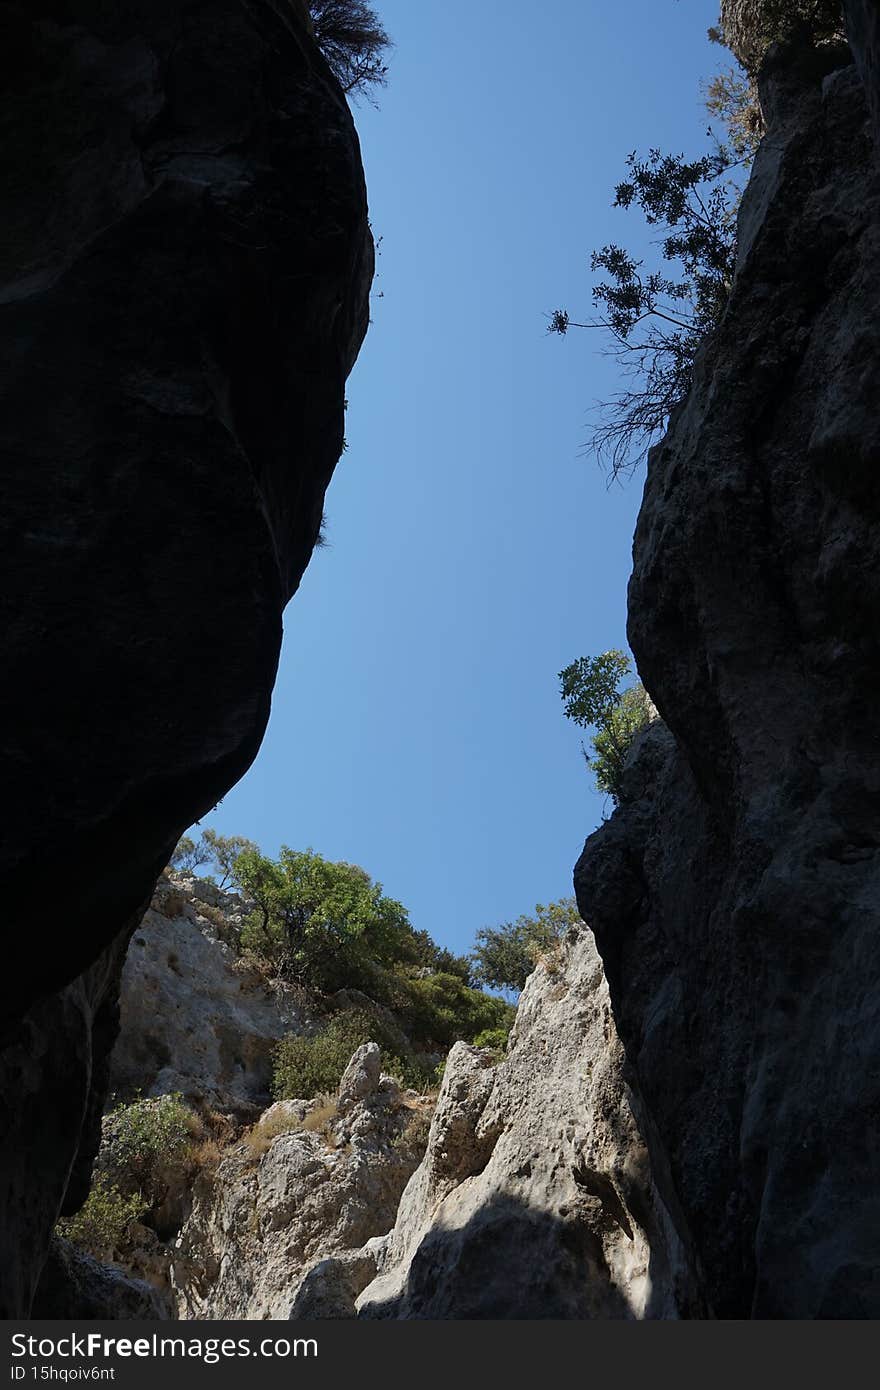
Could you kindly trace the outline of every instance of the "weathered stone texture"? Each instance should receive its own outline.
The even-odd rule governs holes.
[[[425,1156],[403,1194],[394,1229],[382,1246],[374,1242],[379,1275],[356,1300],[359,1316],[377,1318],[674,1318],[700,1312],[689,1252],[653,1182],[598,955],[586,927],[531,976],[523,993],[506,1057],[495,1067],[487,1053],[458,1042],[449,1055]]]
[[[342,447],[344,383],[366,329],[373,256],[358,143],[345,99],[295,9],[283,0],[29,0],[0,3],[4,233],[0,247],[0,427],[3,459],[0,552],[5,679],[0,687],[4,823],[0,831],[0,883],[7,936],[20,960],[0,981],[0,1173],[3,1179],[0,1266],[16,1288],[0,1295],[0,1312],[23,1314],[78,1147],[93,1084],[91,1022],[96,964],[145,903],[179,833],[211,807],[250,765],[265,729],[281,637],[281,611],[298,583],[319,530],[323,495]],[[52,1080],[48,1058],[61,1058]]]
[[[622,808],[588,841],[575,873],[579,906],[594,929],[608,976],[614,1012],[640,1094],[655,1176],[666,1200],[678,1202],[699,1258],[709,1310],[718,1316],[841,1317],[880,1315],[880,1200],[875,1179],[880,1140],[880,962],[880,749],[874,673],[880,669],[880,194],[863,88],[846,48],[829,46],[817,53],[774,49],[762,72],[762,104],[772,120],[742,206],[740,261],[726,317],[700,356],[694,388],[652,456],[635,538],[628,632],[639,670],[667,726],[649,730],[634,753]]]

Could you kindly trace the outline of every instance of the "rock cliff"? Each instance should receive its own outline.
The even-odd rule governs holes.
[[[344,384],[366,329],[373,253],[358,142],[344,96],[304,25],[302,7],[283,0],[148,0],[33,0],[1,3],[5,236],[0,254],[0,408],[4,458],[2,532],[4,660],[16,677],[1,685],[5,822],[0,840],[0,874],[7,932],[22,960],[0,983],[0,1313],[27,1312],[56,1214],[77,1199],[96,1139],[124,945],[181,830],[211,807],[252,761],[264,732],[281,637],[281,611],[298,584],[319,531],[323,495],[342,447]],[[63,915],[35,902],[50,881]]]
[[[422,1154],[419,1118],[425,1105],[415,1097],[405,1099],[394,1079],[380,1075],[380,1048],[370,1043],[355,1054],[341,1083],[338,1099],[276,1102],[245,1140],[229,1149],[217,1167],[197,1180],[191,1214],[174,1245],[170,1275],[178,1318],[288,1318],[314,1267],[335,1256],[333,1268],[346,1270],[345,1289],[351,1299],[376,1272],[368,1241],[385,1234],[393,1222],[403,1188]]]
[[[761,95],[768,126],[740,212],[739,264],[725,319],[699,358],[694,387],[652,455],[634,544],[628,634],[643,679],[665,723],[646,733],[633,753],[620,810],[588,841],[575,873],[579,907],[595,931],[639,1101],[657,1187],[698,1259],[708,1312],[726,1317],[875,1317],[880,1315],[880,1203],[875,1182],[880,1136],[880,967],[875,946],[880,917],[880,748],[873,675],[880,667],[880,529],[880,200],[876,156],[862,76],[877,81],[876,54],[859,42],[878,32],[867,5],[847,5],[858,66],[845,46],[772,49],[761,73]]]
[[[237,897],[199,879],[162,876],[150,907],[132,937],[120,987],[120,1033],[110,1063],[110,1090],[123,1097],[136,1091],[151,1097],[177,1092],[201,1104],[253,1119],[269,1104],[273,1048],[284,1033],[301,1031],[310,1020],[304,994],[279,980],[269,980],[242,962],[223,938],[241,922],[243,905]]]
[[[654,1181],[599,958],[590,932],[584,927],[531,975],[522,996],[505,1058],[495,1067],[487,1053],[458,1042],[450,1052],[424,1159],[403,1193],[394,1229],[385,1242],[373,1244],[379,1272],[356,1301],[359,1316],[374,1318],[676,1318],[701,1312],[699,1288],[692,1260]]]

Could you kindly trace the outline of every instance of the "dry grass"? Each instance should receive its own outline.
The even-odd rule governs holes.
[[[266,1153],[275,1139],[283,1134],[299,1130],[303,1124],[296,1116],[279,1113],[275,1115],[265,1115],[243,1135],[243,1140],[252,1158],[260,1158]]]
[[[330,1126],[338,1114],[337,1102],[335,1098],[328,1095],[317,1096],[314,1108],[307,1113],[302,1122],[301,1128],[328,1138],[330,1133]]]
[[[187,903],[186,897],[180,892],[176,890],[172,890],[158,895],[155,900],[155,910],[162,915],[169,919],[174,919],[182,916]]]
[[[414,1153],[420,1156],[424,1154],[427,1145],[433,1111],[433,1106],[428,1108],[418,1107],[409,1107],[410,1115],[405,1127],[398,1137],[394,1141],[394,1148],[399,1151]]]
[[[208,1136],[192,1146],[188,1154],[188,1161],[196,1172],[213,1171],[218,1166],[223,1154],[223,1149],[216,1139]]]
[[[338,1115],[337,1099],[328,1093],[316,1096],[310,1110],[301,1118],[294,1114],[280,1112],[273,1115],[267,1113],[250,1128],[242,1137],[251,1157],[258,1160],[267,1152],[274,1140],[284,1134],[304,1131],[322,1136],[333,1148],[332,1123]]]

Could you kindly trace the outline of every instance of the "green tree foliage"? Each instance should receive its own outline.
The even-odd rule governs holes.
[[[506,1053],[509,1034],[503,1029],[486,1029],[473,1039],[473,1045],[490,1051],[494,1054],[496,1062],[501,1060]]]
[[[546,905],[537,904],[533,916],[522,915],[514,921],[492,928],[482,928],[477,932],[475,948],[472,956],[474,978],[487,987],[519,992],[542,954],[552,949],[562,938],[568,929],[581,921],[574,898],[568,897]]]
[[[242,947],[266,958],[278,972],[324,991],[351,986],[361,987],[373,969],[416,957],[417,947],[405,907],[383,894],[381,884],[373,883],[368,874],[358,866],[327,861],[313,851],[295,851],[285,846],[276,861],[250,849],[237,856],[234,879],[255,905],[242,930]]]
[[[617,805],[620,796],[623,768],[634,737],[655,717],[654,707],[640,682],[620,691],[620,683],[632,670],[629,658],[620,650],[611,650],[593,658],[580,658],[559,673],[565,715],[581,727],[593,727],[595,731],[592,740],[594,757],[585,756],[588,765],[594,773],[598,789],[610,795]]]
[[[726,142],[737,162],[744,166],[750,163],[765,132],[765,125],[755,82],[742,69],[728,66],[703,85],[704,103],[709,114],[721,122],[726,133]]]
[[[104,1120],[102,1142],[96,1166],[104,1179],[125,1194],[138,1193],[150,1204],[162,1201],[169,1176],[185,1162],[201,1128],[197,1117],[184,1103],[180,1095],[175,1093],[155,1098],[144,1098],[116,1107]]]
[[[620,682],[632,671],[629,657],[620,649],[612,649],[592,658],[578,658],[559,674],[565,716],[581,726],[605,724],[618,704]]]
[[[513,1011],[507,1002],[465,985],[459,976],[447,974],[431,974],[416,978],[397,977],[388,1002],[417,1049],[425,1051],[445,1051],[457,1040],[472,1042],[477,1035],[487,1029],[501,1028],[508,1032],[513,1022]]]
[[[360,1010],[341,1011],[330,1017],[319,1031],[312,1035],[286,1035],[277,1045],[274,1058],[273,1091],[276,1099],[310,1099],[322,1093],[335,1091],[350,1060],[357,1048],[370,1041],[378,1043],[383,1052],[383,1067],[387,1072],[391,1060],[405,1048],[405,1040],[376,1013]]]
[[[79,1211],[70,1217],[60,1219],[56,1226],[57,1233],[80,1249],[100,1260],[111,1260],[125,1247],[132,1225],[140,1219],[146,1208],[146,1203],[137,1192],[125,1196],[103,1174],[97,1174],[86,1201]]]
[[[372,6],[363,0],[309,0],[308,6],[316,41],[345,92],[370,96],[373,91],[387,84],[387,64],[385,59],[392,46],[391,41]]]
[[[440,947],[434,942],[426,931],[414,931],[415,955],[411,963],[417,967],[427,969],[434,973],[439,973],[457,976],[466,985],[472,985],[470,958],[466,955],[457,955],[446,948]]]
[[[246,851],[256,851],[257,847],[254,842],[240,836],[223,836],[207,827],[202,833],[201,842],[209,857],[206,862],[211,863],[215,869],[214,880],[221,889],[228,887],[235,879],[235,867],[240,855]]]

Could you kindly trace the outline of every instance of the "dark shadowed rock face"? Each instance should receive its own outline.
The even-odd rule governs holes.
[[[776,50],[765,69],[763,98],[771,121],[741,212],[741,261],[725,320],[703,355],[693,391],[652,456],[635,541],[628,632],[641,674],[668,727],[653,726],[633,752],[623,806],[588,842],[575,872],[579,907],[594,928],[609,978],[615,1016],[641,1091],[656,1175],[667,1171],[669,1209],[680,1211],[703,1268],[708,1303],[718,1316],[821,1317],[880,1315],[880,1198],[875,1177],[880,1140],[880,956],[880,745],[875,690],[880,661],[880,201],[863,87],[845,49],[826,49],[820,59]]]
[[[145,1281],[133,1278],[114,1266],[100,1263],[63,1239],[54,1238],[43,1271],[31,1315],[37,1319],[90,1320],[157,1320],[170,1318],[170,1307],[160,1292]]]
[[[0,836],[0,878],[7,940],[23,951],[23,963],[0,982],[0,1046],[52,1054],[73,1004],[46,999],[96,962],[142,906],[180,831],[212,806],[249,766],[264,732],[280,643],[282,608],[296,588],[319,530],[323,496],[342,446],[344,383],[365,333],[372,254],[358,141],[342,94],[289,0],[30,0],[0,6],[4,228],[0,252],[0,423],[3,463],[0,550],[5,672],[0,699],[5,823]],[[73,1163],[90,1068],[87,1009],[78,1013],[80,1071],[63,1110],[41,1112],[59,1147],[42,1201],[49,1226],[64,1192],[63,1171]],[[20,1070],[0,1065],[0,1143],[17,1113]],[[18,1117],[13,1155],[0,1158],[4,1179],[21,1160],[40,1178]],[[18,1174],[2,1200],[21,1202]]]

